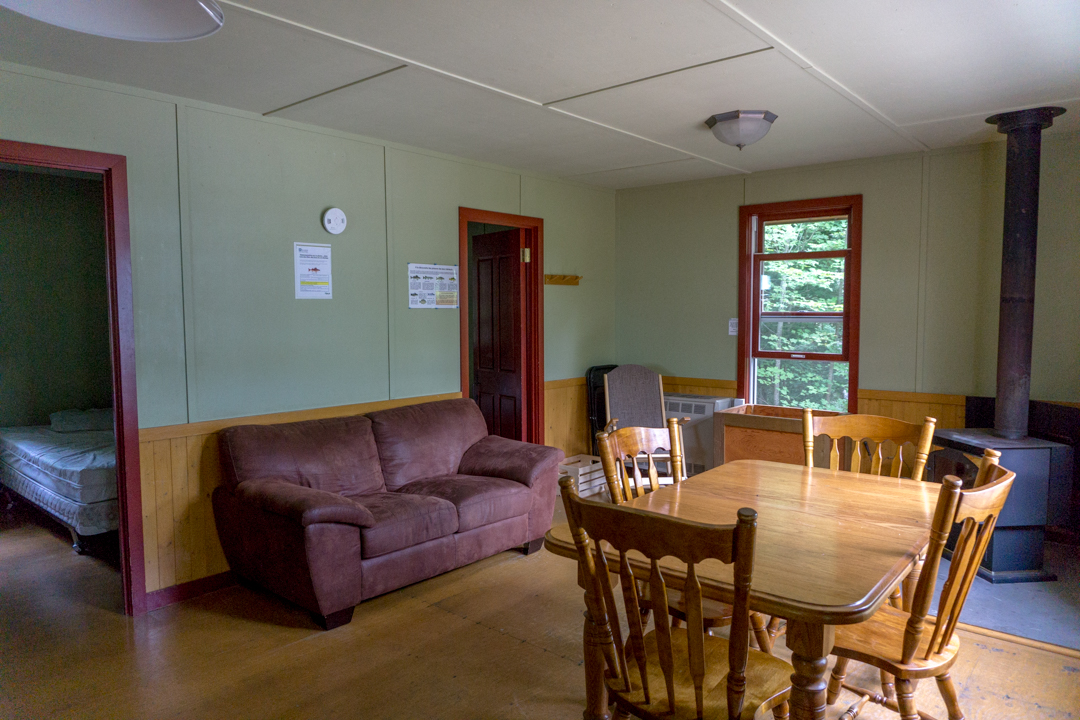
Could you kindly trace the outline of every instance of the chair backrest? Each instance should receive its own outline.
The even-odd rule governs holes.
[[[636,664],[646,704],[651,703],[640,593],[627,556],[631,549],[643,554],[650,564],[649,582],[659,662],[665,680],[669,710],[676,711],[675,677],[682,674],[676,670],[666,582],[658,561],[665,557],[673,557],[686,564],[683,588],[689,670],[694,685],[697,714],[703,716],[705,664],[702,596],[695,566],[708,558],[733,565],[734,597],[728,656],[727,696],[730,719],[740,717],[745,691],[748,654],[749,603],[757,514],[752,508],[739,509],[735,525],[718,526],[693,522],[622,506],[579,499],[572,478],[560,479],[563,500],[578,555],[588,612],[596,625],[606,629],[604,653],[610,671],[630,690],[629,660]],[[601,544],[606,542],[618,555],[618,573],[623,599],[623,618],[614,599],[610,568]],[[628,627],[628,636],[624,643],[622,627]]]
[[[604,375],[604,382],[607,419],[619,418],[623,426],[634,426],[660,428],[665,426],[665,411],[661,376],[648,368],[638,365],[621,365]]]
[[[934,630],[927,647],[925,657],[942,652],[952,638],[963,606],[1015,477],[1015,473],[997,464],[1000,453],[988,449],[981,460],[979,475],[983,483],[967,490],[962,489],[962,481],[953,475],[946,476],[936,506],[926,558],[914,595],[911,612],[905,631],[902,661],[908,664],[914,657],[920,644],[925,619],[930,607],[943,548],[955,523],[963,523],[951,559],[948,577],[942,587]]]
[[[685,477],[680,419],[671,418],[666,421],[667,428],[625,427],[607,432],[598,433],[596,437],[611,499],[614,504],[621,504],[632,498],[659,488],[659,475],[654,457],[659,454],[669,458],[671,475],[676,483],[681,482]],[[647,485],[643,484],[641,460],[646,461]]]
[[[921,480],[934,434],[936,419],[927,416],[923,425],[910,423],[887,417],[860,414],[828,416],[814,416],[809,408],[803,410],[804,457],[806,467],[813,467],[814,438],[821,434],[830,437],[829,465],[832,470],[847,469],[851,471]],[[841,449],[843,438],[852,438],[850,457]]]

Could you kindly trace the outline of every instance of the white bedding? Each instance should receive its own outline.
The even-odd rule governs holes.
[[[58,433],[45,426],[0,428],[0,460],[24,477],[61,497],[83,504],[112,500],[117,497],[115,440],[112,431],[89,431]]]

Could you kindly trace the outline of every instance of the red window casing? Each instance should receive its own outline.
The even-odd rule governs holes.
[[[797,201],[740,206],[740,272],[737,395],[748,400],[752,358],[841,361],[849,364],[848,412],[857,413],[861,236],[862,195],[855,195]],[[844,312],[762,312],[760,281],[763,261],[839,258],[845,259]],[[757,347],[762,317],[799,316],[843,319],[842,353],[784,352],[761,350]],[[844,215],[848,221],[848,247],[843,250],[790,253],[764,253],[764,224],[834,218]]]

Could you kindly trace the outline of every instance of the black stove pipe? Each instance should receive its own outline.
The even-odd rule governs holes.
[[[1038,212],[1039,180],[1042,130],[1051,126],[1053,118],[1065,112],[1063,107],[1041,107],[991,116],[986,122],[997,126],[997,131],[1007,135],[1007,151],[1002,261],[994,434],[1012,439],[1026,436],[1028,427]]]

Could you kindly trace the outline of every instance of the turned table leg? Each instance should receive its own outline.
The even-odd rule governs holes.
[[[826,682],[827,658],[834,645],[834,627],[830,626],[788,619],[787,644],[792,651],[792,664],[795,671],[792,677],[792,689],[790,701],[791,716],[792,720],[824,720],[826,716]]]
[[[605,665],[604,648],[606,644],[611,642],[610,630],[605,626],[597,625],[587,610],[585,616],[583,640],[586,693],[586,706],[583,716],[584,720],[611,720],[608,705],[608,694],[605,679]]]

